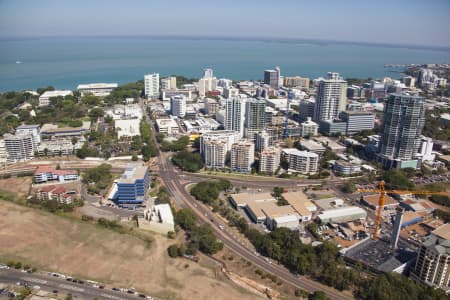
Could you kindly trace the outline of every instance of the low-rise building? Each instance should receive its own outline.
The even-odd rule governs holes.
[[[323,223],[339,223],[358,220],[364,220],[367,216],[367,212],[363,209],[359,207],[353,206],[346,207],[338,208],[326,210],[322,212],[318,215],[319,220]]]
[[[344,175],[345,176],[349,176],[361,173],[361,167],[360,165],[344,161],[338,160],[334,163],[333,167],[334,171],[338,174]]]
[[[179,133],[179,128],[178,124],[174,119],[170,118],[166,118],[164,119],[156,119],[156,127],[159,133],[161,133],[165,134],[169,136],[178,135]]]
[[[317,172],[318,168],[318,164],[319,158],[318,154],[306,151],[301,151],[295,148],[288,148],[282,150],[282,155],[283,159],[287,161],[288,165],[288,171],[293,172],[297,172],[305,174],[312,174]]]
[[[301,135],[304,137],[312,136],[316,136],[318,133],[319,125],[315,122],[311,120],[311,117],[307,117],[307,120],[300,124],[301,128]]]
[[[114,195],[111,195],[111,199],[113,200],[120,206],[128,207],[129,206],[134,206],[142,204],[146,197],[148,188],[150,183],[150,176],[148,170],[148,166],[135,165],[130,164],[126,168],[120,179],[115,181],[115,187],[112,189],[115,190]]]
[[[39,106],[46,106],[50,104],[50,98],[62,96],[61,97],[71,96],[73,95],[72,91],[68,90],[54,90],[52,91],[47,91],[40,95],[39,100]]]
[[[309,200],[306,194],[300,191],[295,192],[287,192],[282,194],[282,196],[293,208],[299,215],[302,222],[309,221],[312,219],[312,214],[317,211],[316,205]]]
[[[375,123],[375,113],[371,112],[361,111],[345,111],[340,114],[340,119],[346,123],[346,130],[345,134],[349,135],[358,133],[364,130],[373,130]]]
[[[106,96],[110,94],[114,89],[118,87],[118,83],[92,83],[88,84],[79,84],[77,88],[77,89],[81,94],[83,96],[90,94],[100,97],[101,96]]]
[[[63,182],[70,181],[78,180],[79,176],[78,172],[74,170],[58,170],[52,166],[46,165],[41,165],[34,171],[34,182],[38,184],[38,183],[42,183],[50,181],[57,181],[61,183]]]
[[[140,127],[141,121],[138,119],[120,119],[114,121],[114,125],[117,136],[119,140],[124,137],[128,137],[130,138],[134,136],[139,136],[140,134]]]
[[[300,147],[304,150],[314,153],[321,154],[325,152],[326,150],[326,148],[319,143],[316,142],[312,140],[304,139],[300,141]]]
[[[56,201],[62,204],[71,204],[77,195],[75,191],[67,191],[64,186],[46,185],[47,186],[37,187],[32,189],[32,196],[41,201]]]
[[[169,204],[160,204],[152,206],[152,208],[148,209],[144,212],[144,216],[148,221],[159,224],[159,231],[160,233],[162,228],[166,233],[170,231],[175,232],[175,224],[174,219],[171,208]]]
[[[371,208],[371,209],[378,210],[379,206],[379,198],[380,198],[379,194],[373,194],[371,195],[365,195],[361,197],[360,201],[362,204],[367,206]],[[385,201],[383,209],[386,210],[394,210],[399,206],[399,202],[395,200],[395,199],[388,195],[385,196]]]

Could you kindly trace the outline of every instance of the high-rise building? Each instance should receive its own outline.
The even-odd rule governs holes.
[[[217,112],[219,109],[220,103],[219,105],[218,101],[212,98],[206,98],[204,102],[204,109],[206,114],[210,116],[215,116]]]
[[[275,147],[268,147],[261,151],[260,155],[259,166],[259,170],[261,173],[274,174],[279,166],[280,164],[280,152],[279,148]]]
[[[276,67],[275,70],[265,70],[264,73],[264,84],[266,84],[270,86],[271,88],[275,89],[279,89],[280,85],[280,71],[279,67]]]
[[[294,76],[296,77],[284,77],[284,86],[289,87],[305,88],[309,88],[310,82],[310,80],[311,79],[298,76]]]
[[[225,141],[226,148],[226,152],[227,152],[231,150],[231,145],[239,141],[240,137],[238,132],[229,130],[223,130],[219,131],[211,131],[205,132],[201,135],[200,140],[200,153],[203,157],[204,150],[205,152],[204,145],[207,141],[212,141],[216,140],[221,141]]]
[[[270,135],[268,131],[264,130],[261,130],[263,131],[257,133],[255,136],[255,150],[258,152],[262,152],[262,151],[270,146],[272,146],[274,138]]]
[[[319,125],[316,123],[312,121],[310,117],[308,117],[306,121],[300,124],[301,130],[301,136],[303,137],[312,136],[316,136],[318,133]]]
[[[8,133],[4,135],[4,142],[6,150],[8,154],[8,160],[13,162],[17,162],[24,161],[34,158],[34,153],[37,148],[35,148],[34,143],[33,136],[30,134],[19,134],[13,135]]]
[[[244,122],[245,104],[246,98],[238,97],[233,97],[226,100],[225,111],[225,125],[224,123],[225,130],[232,130],[238,132],[242,138],[244,131]]]
[[[231,171],[242,172],[246,173],[251,171],[251,167],[254,162],[254,148],[255,146],[253,142],[245,141],[241,141],[232,145],[231,149],[230,162]]]
[[[384,106],[384,112],[379,149],[380,158],[382,163],[385,168],[406,168],[408,167],[417,168],[417,161],[413,158],[419,147],[420,139],[425,120],[425,116],[424,97],[413,96],[402,94],[390,94]]]
[[[288,163],[288,171],[293,172],[297,172],[305,174],[312,174],[317,172],[318,168],[319,155],[315,153],[306,151],[301,151],[295,148],[287,148],[282,150],[282,156],[284,160]]]
[[[170,101],[171,107],[171,113],[172,115],[177,117],[184,118],[186,114],[186,97],[183,95],[176,95],[171,97],[171,103]]]
[[[340,112],[345,110],[346,106],[346,98],[347,82],[337,73],[329,72],[327,78],[320,80],[315,104],[314,115],[314,121],[319,122],[323,120],[332,120],[338,117]]]
[[[245,117],[244,136],[249,139],[254,140],[255,138],[255,134],[263,130],[265,126],[265,111],[266,103],[264,100],[260,100],[252,98],[246,101],[245,106],[246,106],[245,111]]]
[[[20,135],[23,134],[31,134],[33,138],[34,146],[36,149],[39,144],[40,144],[41,140],[40,129],[40,125],[21,125],[17,127],[15,133]]]
[[[305,121],[309,118],[313,118],[314,114],[315,104],[315,99],[313,98],[307,98],[309,99],[304,99],[300,101],[299,108],[299,117],[300,121]]]
[[[204,97],[207,93],[213,91],[217,89],[217,85],[218,81],[216,77],[213,76],[213,70],[211,69],[204,69],[203,76],[199,81],[198,84],[198,89],[199,95],[200,97]]]
[[[411,273],[412,278],[427,285],[441,288],[448,292],[450,289],[450,224],[444,224],[436,229],[423,241],[418,253],[415,266]]]
[[[157,73],[152,73],[154,74],[149,74],[144,76],[145,97],[148,98],[158,98],[159,96],[159,84],[160,86],[159,78],[159,74]]]
[[[203,153],[203,157],[206,168],[223,169],[225,165],[227,154],[227,142],[224,140],[205,140],[202,145]]]
[[[210,68],[207,68],[203,69],[203,78],[211,78],[215,77],[213,75],[213,70]]]

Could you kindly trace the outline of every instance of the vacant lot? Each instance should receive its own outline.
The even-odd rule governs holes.
[[[16,205],[8,202],[0,201],[0,261],[19,260],[42,269],[57,271],[79,277],[113,283],[117,286],[126,287],[133,287],[164,299],[255,299],[259,298],[236,287],[223,278],[221,274],[214,269],[212,263],[207,263],[207,258],[202,258],[200,265],[183,259],[170,259],[166,253],[167,246],[174,241],[168,241],[165,237],[155,235],[152,245],[148,246],[140,240],[132,236],[120,234],[88,224],[56,216],[45,212]]]
[[[26,196],[28,195],[30,187],[32,181],[32,177],[28,176],[26,177],[13,177],[5,179],[1,179],[0,182],[0,190],[4,190],[16,193],[18,197]]]

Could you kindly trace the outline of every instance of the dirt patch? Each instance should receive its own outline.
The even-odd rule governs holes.
[[[26,176],[28,177],[13,177],[5,179],[0,179],[0,190],[4,190],[15,193],[19,197],[27,196],[32,182],[32,177]]]
[[[56,271],[87,279],[91,279],[129,288],[133,287],[152,295],[165,299],[262,299],[257,296],[247,292],[228,281],[217,270],[217,265],[206,257],[202,257],[199,264],[183,259],[172,259],[168,257],[166,249],[174,241],[158,235],[154,235],[154,240],[150,247],[144,242],[130,235],[123,235],[89,224],[56,216],[46,212],[32,209],[6,202],[0,200],[0,257],[1,261],[14,260],[19,260],[42,269]]]

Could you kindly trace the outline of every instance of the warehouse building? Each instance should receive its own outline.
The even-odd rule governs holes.
[[[320,213],[318,217],[322,223],[338,223],[366,219],[368,213],[363,209],[359,207],[354,206],[350,206],[346,207],[326,210]]]

